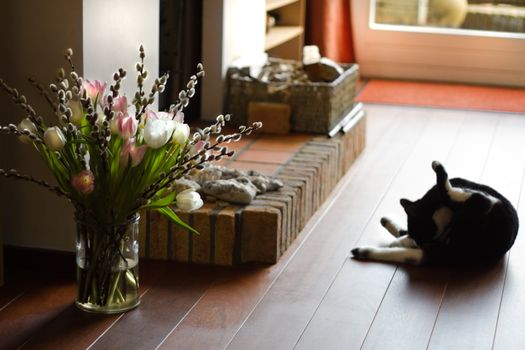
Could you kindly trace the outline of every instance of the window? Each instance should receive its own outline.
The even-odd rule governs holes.
[[[354,39],[357,60],[360,64],[362,76],[409,79],[416,79],[514,86],[525,86],[525,6],[515,6],[521,1],[511,0],[493,1],[473,0],[468,2],[460,0],[355,0],[352,3]],[[454,13],[447,13],[437,5],[455,3],[459,9]]]

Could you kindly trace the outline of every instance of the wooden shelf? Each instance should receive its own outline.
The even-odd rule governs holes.
[[[286,42],[303,34],[304,30],[302,26],[277,26],[270,29],[267,34],[266,38],[265,47],[266,50],[273,48],[282,44]]]
[[[300,60],[302,56],[302,50],[304,43],[304,29],[305,7],[305,0],[266,0],[266,5],[265,7],[267,15],[275,16],[276,20],[276,25],[267,30],[265,42],[265,50],[270,56],[288,59]]]
[[[271,11],[281,7],[283,7],[294,3],[299,1],[297,0],[266,0],[266,11]]]

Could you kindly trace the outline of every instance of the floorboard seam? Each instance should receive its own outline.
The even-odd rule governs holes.
[[[320,222],[344,191],[336,191],[337,189],[345,187],[355,175],[353,170],[351,169],[340,181],[333,190],[335,194],[329,203],[324,203],[326,204],[325,208],[321,207],[323,211],[316,219],[316,221],[308,231],[308,232],[290,257],[289,259],[279,272],[272,282],[252,308],[224,348],[224,350],[228,348],[239,332],[269,291],[273,286],[287,267],[293,260]],[[362,157],[359,157],[354,163],[353,169],[356,166]]]

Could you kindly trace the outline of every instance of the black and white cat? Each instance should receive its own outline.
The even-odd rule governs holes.
[[[381,223],[396,239],[385,247],[355,247],[351,252],[354,258],[371,260],[406,263],[418,265],[424,263],[489,263],[501,258],[513,245],[518,231],[519,221],[516,211],[508,200],[492,188],[460,178],[449,179],[444,167],[435,160],[432,165],[438,182],[420,199],[414,202],[402,198],[400,202],[407,215],[408,230],[402,229],[388,218],[382,218]]]

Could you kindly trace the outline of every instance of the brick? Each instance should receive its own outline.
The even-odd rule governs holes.
[[[190,241],[193,241],[193,237],[195,234],[190,231],[179,226],[180,225],[173,224],[172,226],[173,248],[172,246],[173,256],[173,260],[181,262],[187,262],[191,261],[191,254]],[[177,212],[177,216],[185,223],[192,226],[191,214],[187,213]]]
[[[192,262],[197,263],[209,263],[213,260],[211,257],[211,251],[210,246],[211,242],[210,219],[210,215],[214,208],[214,204],[205,204],[202,208],[192,213],[193,221],[193,228],[200,233],[198,235],[194,233],[193,238]]]
[[[241,262],[248,262],[275,263],[279,256],[279,249],[278,245],[281,237],[280,227],[280,223],[282,219],[280,211],[276,208],[255,206],[249,206],[246,207],[242,214],[242,219]]]
[[[292,231],[295,235],[293,239],[303,227],[304,222],[303,221],[305,217],[304,215],[305,209],[305,183],[301,181],[294,178],[288,178],[285,176],[278,176],[279,180],[283,181],[284,185],[283,189],[281,191],[286,191],[293,194],[292,198],[296,201],[293,205],[293,209],[294,225],[296,229]]]
[[[281,234],[280,240],[278,246],[278,252],[279,256],[283,254],[287,247],[287,241],[288,243],[290,233],[288,224],[290,219],[288,215],[288,211],[287,204],[281,201],[279,201],[258,197],[250,203],[255,206],[262,206],[267,207],[267,206],[275,208],[280,210],[281,216],[280,228]]]
[[[283,216],[284,216],[283,225],[283,235],[281,254],[286,250],[293,240],[297,233],[294,221],[295,217],[293,211],[294,207],[294,203],[291,192],[286,193],[286,192],[281,190],[276,192],[269,192],[265,194],[257,196],[256,200],[261,200],[281,203],[284,205]]]
[[[362,151],[366,142],[366,119],[362,118],[347,134],[341,134],[331,139],[325,137],[293,134],[286,137],[265,136],[259,140],[252,138],[249,143],[245,143],[243,150],[253,150],[258,151],[246,156],[261,155],[261,151],[289,153],[293,159],[283,165],[240,161],[231,163],[243,164],[245,170],[260,170],[253,165],[260,164],[273,166],[270,172],[283,182],[284,186],[280,191],[267,193],[257,196],[252,205],[219,207],[214,204],[207,204],[202,208],[191,214],[177,213],[183,221],[201,232],[199,236],[192,234],[153,212],[143,212],[140,224],[140,251],[141,257],[172,259],[183,262],[191,262],[220,265],[233,265],[246,262],[275,263],[304,227],[311,216],[318,208],[340,179]],[[260,160],[258,156],[252,160]]]
[[[229,207],[225,207],[218,213],[215,225],[215,259],[214,263],[217,265],[222,265],[229,266],[234,264],[236,229],[236,220],[235,216],[240,207],[233,206]]]
[[[269,176],[273,176],[278,170],[280,166],[279,164],[264,163],[250,162],[239,161],[235,161],[231,163],[230,162],[229,167],[239,170],[244,171],[254,170],[265,175]]]
[[[302,224],[305,224],[307,219],[311,216],[312,211],[313,207],[314,196],[314,192],[312,180],[312,175],[304,173],[297,169],[288,165],[280,174],[279,172],[279,178],[285,178],[302,181],[303,183],[302,187],[304,195],[302,199],[302,203],[303,207],[301,220]]]
[[[320,153],[311,151],[306,154],[306,151],[302,151],[293,159],[295,160],[289,164],[303,167],[314,168],[317,170],[317,179],[316,177],[318,196],[318,202],[322,202],[327,197],[328,191],[332,182],[330,171],[329,162],[329,157],[325,154]],[[316,204],[320,206],[320,203]]]
[[[322,184],[319,180],[319,174],[320,170],[318,166],[314,166],[313,164],[305,164],[300,162],[292,161],[287,166],[288,170],[299,175],[306,176],[308,180],[308,184],[310,189],[311,199],[311,203],[307,203],[307,210],[308,208],[307,216],[310,217],[315,212],[318,207],[320,203],[320,193],[319,186]]]
[[[284,164],[290,160],[293,157],[294,153],[290,152],[276,151],[254,150],[249,149],[239,155],[236,159],[238,161],[246,161],[250,162],[263,163]]]
[[[251,145],[249,149],[270,150],[292,152],[296,152],[304,146],[312,137],[312,135],[306,134],[297,134],[293,133],[285,136],[268,135],[258,140]]]
[[[168,219],[158,212],[156,211],[151,211],[150,214],[151,222],[150,226],[149,245],[149,255],[151,258],[165,260],[168,258]]]

